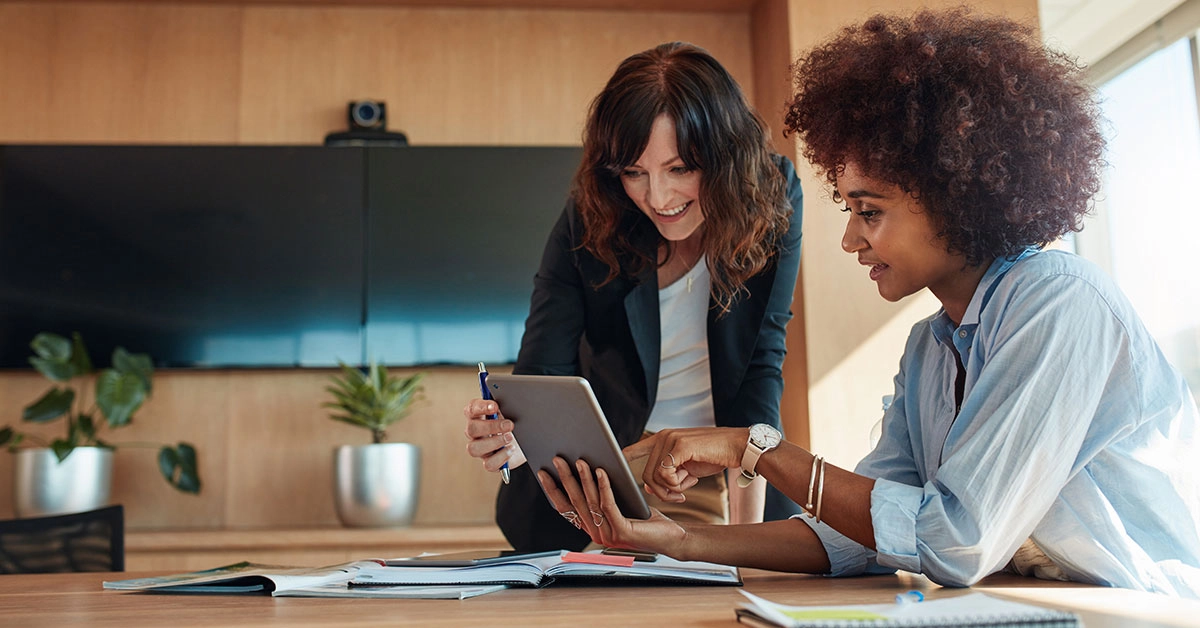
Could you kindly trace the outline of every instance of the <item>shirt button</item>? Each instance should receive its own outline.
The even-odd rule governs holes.
[[[965,339],[969,333],[965,330],[959,330],[958,334],[960,338],[961,338]]]

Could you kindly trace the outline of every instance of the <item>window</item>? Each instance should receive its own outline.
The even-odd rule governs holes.
[[[1076,251],[1105,268],[1123,289],[1168,358],[1186,376],[1194,396],[1200,397],[1200,264],[1196,264],[1200,247],[1200,124],[1197,105],[1195,38],[1192,34],[1160,48],[1098,87],[1108,128],[1108,166],[1096,213],[1075,240]]]

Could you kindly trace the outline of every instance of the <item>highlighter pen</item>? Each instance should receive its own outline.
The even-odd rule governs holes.
[[[484,364],[482,362],[478,363],[479,371],[479,382],[483,400],[493,400],[488,388],[486,380],[488,374]],[[506,484],[510,484],[510,473],[507,462],[500,469],[503,482]],[[485,417],[490,420],[495,420],[499,418],[497,414],[492,414]]]

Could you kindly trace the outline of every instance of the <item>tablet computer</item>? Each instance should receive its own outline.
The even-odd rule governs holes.
[[[618,507],[625,517],[633,519],[648,519],[651,513],[643,495],[640,481],[634,478],[589,383],[581,377],[561,376],[488,374],[487,384],[492,397],[497,401],[505,418],[514,421],[514,433],[532,469],[544,469],[558,481],[559,477],[552,461],[555,456],[561,456],[573,465],[575,460],[583,458],[593,469],[602,468],[608,473]]]

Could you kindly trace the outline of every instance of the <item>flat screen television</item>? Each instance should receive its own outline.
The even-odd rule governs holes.
[[[427,147],[407,150],[371,150],[368,162],[367,284],[366,333],[367,356],[388,364],[449,364],[506,363],[515,361],[530,302],[534,279],[548,234],[563,210],[572,176],[582,155],[579,148],[476,148]]]
[[[29,341],[39,331],[81,332],[96,362],[106,363],[114,346],[149,354],[158,367],[223,368],[329,367],[341,361],[361,365],[374,356],[392,366],[512,361],[532,286],[532,279],[546,235],[562,207],[580,150],[571,148],[420,147],[84,146],[0,146],[0,368],[28,367]],[[504,341],[471,349],[442,339],[462,339],[499,319],[508,336]],[[487,294],[476,300],[467,293],[480,287],[473,274],[482,262],[488,266]],[[426,330],[406,338],[394,332],[410,322]],[[480,217],[503,217],[504,227]],[[505,234],[506,242],[497,245],[497,229]],[[496,255],[500,250],[521,251],[515,255]]]

